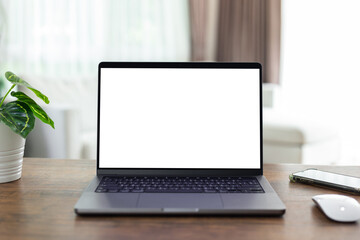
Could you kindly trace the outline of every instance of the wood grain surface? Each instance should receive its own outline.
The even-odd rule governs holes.
[[[203,217],[183,216],[153,216],[79,217],[74,213],[73,208],[81,193],[95,174],[95,160],[71,160],[26,158],[24,162],[23,175],[20,180],[0,185],[0,239],[132,239],[255,239],[360,239],[360,222],[348,224],[334,222],[326,218],[314,204],[311,199],[314,195],[339,192],[296,183],[290,183],[288,177],[289,173],[311,167],[304,165],[287,164],[279,165],[264,165],[264,173],[287,207],[286,213],[281,217],[226,217],[207,216]],[[360,167],[317,166],[319,169],[352,175],[360,177]],[[360,202],[360,196],[353,196]]]

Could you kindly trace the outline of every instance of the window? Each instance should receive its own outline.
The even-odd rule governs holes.
[[[4,36],[2,50],[4,54],[6,64],[19,73],[47,76],[51,79],[86,79],[91,77],[95,79],[97,75],[97,64],[102,60],[121,61],[188,61],[190,54],[190,39],[187,0],[174,0],[170,1],[162,0],[61,0],[57,1],[39,0],[0,0],[1,11],[6,13],[2,20],[6,25],[2,32]]]

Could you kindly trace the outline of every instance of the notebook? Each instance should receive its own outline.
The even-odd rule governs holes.
[[[259,63],[172,62],[100,62],[98,80],[98,113],[97,174],[84,191],[74,208],[75,212],[80,215],[95,214],[234,214],[282,215],[286,208],[263,174],[262,139],[262,69]]]

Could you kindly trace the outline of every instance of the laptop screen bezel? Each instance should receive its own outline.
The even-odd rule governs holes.
[[[98,66],[98,91],[97,124],[97,175],[130,175],[163,176],[165,175],[170,176],[174,175],[179,176],[250,176],[263,175],[263,130],[262,95],[262,67],[260,63],[250,62],[170,62],[101,62]],[[260,168],[252,169],[243,168],[239,169],[229,169],[225,168],[217,169],[208,169],[204,168],[200,169],[182,168],[171,169],[167,168],[150,168],[100,168],[99,166],[100,158],[99,160],[100,150],[100,119],[101,83],[101,69],[104,68],[218,68],[222,69],[226,68],[235,69],[259,69],[259,95],[260,137]]]

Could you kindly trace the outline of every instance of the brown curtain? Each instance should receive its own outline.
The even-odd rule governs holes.
[[[236,61],[247,62],[252,61],[260,62],[263,66],[263,82],[279,83],[280,51],[281,8],[281,0],[219,0],[218,6],[217,39],[216,50],[216,58],[211,60],[230,62]],[[189,0],[190,6],[190,14],[192,41],[192,61],[204,60],[205,43],[207,18],[206,9],[207,11],[206,0]]]
[[[205,54],[206,48],[206,30],[208,22],[208,0],[189,0],[190,10],[191,34],[191,61],[204,61],[206,53]]]
[[[280,83],[279,73],[280,69],[281,33],[281,0],[266,0],[266,13],[265,17],[266,21],[265,54],[265,72],[264,70],[265,75],[264,82],[275,83]]]

